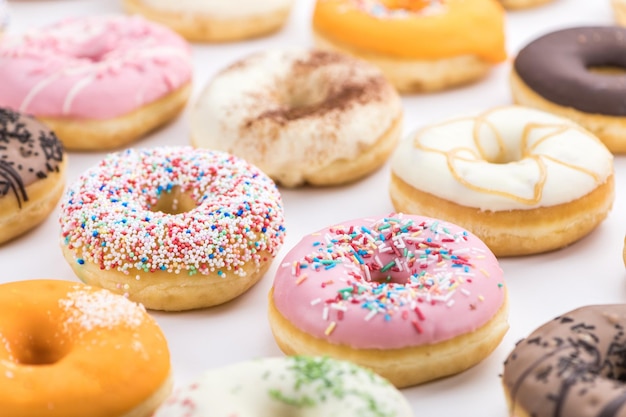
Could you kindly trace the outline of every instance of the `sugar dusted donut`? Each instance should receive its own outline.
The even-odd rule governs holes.
[[[166,340],[157,324],[141,306],[108,291],[66,281],[35,280],[0,284],[0,398],[3,417],[148,417],[171,391],[172,385],[169,352]]]
[[[124,7],[130,13],[139,13],[150,19],[170,27],[190,41],[230,41],[256,37],[268,34],[277,30],[283,26],[289,14],[293,0],[239,0],[235,2],[227,2],[223,0],[123,0]]]
[[[609,214],[614,198],[613,157],[603,144],[593,135],[569,120],[537,110],[516,106],[494,108],[474,117],[459,118],[428,126],[412,134],[398,146],[392,159],[391,197],[396,210],[423,215],[438,216],[467,228],[484,241],[497,256],[525,255],[557,249],[570,244],[590,233]]]
[[[477,237],[455,225],[426,217],[398,215],[384,218],[352,220],[308,235],[286,255],[278,269],[269,298],[269,317],[272,330],[279,347],[287,354],[326,355],[352,361],[373,370],[399,387],[412,385],[463,371],[481,361],[497,346],[507,329],[507,299],[501,270],[495,257]]]
[[[182,110],[190,92],[192,68],[189,48],[183,39],[168,29],[136,17],[112,16],[69,19],[19,36],[7,36],[0,44],[0,79],[2,83],[0,105],[34,115],[51,127],[69,150],[97,150],[117,148],[130,142],[170,120]]]
[[[284,238],[283,213],[281,198],[273,182],[255,167],[240,159],[225,153],[181,147],[129,150],[107,156],[100,164],[84,173],[69,189],[62,201],[60,221],[63,253],[77,275],[82,281],[123,294],[151,309],[168,310],[182,310],[212,306],[229,300],[243,293],[261,278],[281,246]]]
[[[626,76],[621,73],[615,73],[615,67],[623,71],[626,67],[626,28],[614,26],[604,27],[583,27],[569,28],[549,33],[537,38],[521,49],[515,58],[511,78],[511,86],[513,98],[516,103],[529,106],[571,119],[593,133],[614,153],[626,153],[626,107],[623,100],[626,95]]]
[[[317,0],[313,15],[313,33],[316,46],[322,48],[351,54],[376,64],[399,91],[404,93],[439,90],[474,81],[486,75],[493,65],[503,61],[506,57],[504,33],[504,13],[500,4],[495,0]]]
[[[614,417],[623,416],[626,409],[626,386],[624,382],[624,357],[626,318],[626,305],[599,305],[582,307],[564,314],[543,325],[517,344],[505,362],[502,377],[502,381],[508,402],[511,416],[528,417],[551,417],[556,416],[579,417]]]
[[[66,157],[61,143],[52,131],[34,118],[0,107],[0,244],[26,232],[45,220],[61,197],[65,184],[65,175]]]
[[[364,62],[336,53],[298,49],[294,50],[275,50],[251,55],[223,70],[206,87],[195,105],[191,115],[192,144],[199,147],[222,150],[239,156],[256,165],[273,179],[285,186],[291,187],[308,183],[316,185],[331,185],[345,183],[367,175],[383,164],[397,143],[401,132],[402,108],[399,96],[376,68]]]
[[[240,363],[209,371],[187,386],[176,391],[156,413],[154,417],[199,417],[212,416],[216,417],[261,415],[301,417],[308,416],[375,417],[411,417],[413,413],[403,395],[384,379],[349,362],[339,361],[326,357],[311,357],[297,356],[282,358],[266,358]]]

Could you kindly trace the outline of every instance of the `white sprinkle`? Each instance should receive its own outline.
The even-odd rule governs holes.
[[[329,310],[328,306],[325,306],[323,310],[323,312],[322,317],[324,321],[328,320],[329,314]]]
[[[316,305],[321,302],[321,298],[317,298],[313,300],[310,303],[311,307],[312,306]]]
[[[377,313],[377,311],[375,310],[370,310],[370,312],[365,316],[364,320],[367,321],[371,320]]]
[[[467,289],[463,288],[462,289],[461,287],[460,292],[466,296],[469,296],[471,293]]]

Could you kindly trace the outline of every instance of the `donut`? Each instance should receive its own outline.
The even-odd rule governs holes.
[[[511,416],[526,417],[532,416],[539,417],[565,416],[572,417],[615,417],[624,415],[626,408],[626,387],[624,383],[623,353],[626,342],[624,331],[626,324],[626,305],[599,305],[582,307],[562,315],[543,325],[517,344],[505,362],[502,377],[502,382],[509,406]]]
[[[413,417],[411,410],[404,396],[387,381],[365,369],[345,361],[340,361],[325,357],[294,356],[282,358],[266,358],[239,363],[208,371],[185,387],[179,389],[159,408],[154,417],[246,416],[263,415],[299,417],[312,416],[378,417],[386,416],[401,417]]]
[[[294,187],[307,183],[315,185],[334,185],[352,181],[371,173],[384,163],[397,143],[401,133],[402,106],[398,95],[377,68],[366,63],[337,53],[312,50],[294,49],[290,50],[274,50],[251,55],[233,64],[219,73],[206,87],[196,102],[191,114],[191,133],[193,146],[230,152],[256,165],[274,180],[287,187]]]
[[[500,0],[501,4],[507,9],[512,10],[523,9],[543,5],[553,0]]]
[[[399,214],[386,217],[353,220],[307,235],[286,255],[276,273],[274,284],[269,296],[269,321],[278,346],[287,354],[324,355],[347,360],[371,369],[398,387],[405,387],[460,372],[478,363],[493,351],[508,329],[507,318],[508,304],[502,271],[494,255],[477,237],[455,225],[431,218]]]
[[[78,277],[86,283],[102,287],[126,296],[150,309],[173,311],[207,307],[225,302],[245,292],[263,276],[282,244],[285,230],[281,198],[273,182],[257,168],[238,158],[221,152],[181,147],[162,147],[150,149],[130,149],[109,155],[96,166],[85,172],[68,190],[61,203],[61,246],[66,259]]]
[[[0,0],[0,36],[8,25],[9,21],[9,16],[10,16],[7,3],[6,0]]]
[[[517,256],[544,252],[564,247],[586,236],[608,215],[614,199],[613,157],[603,144],[593,135],[569,120],[537,110],[518,106],[506,106],[489,110],[474,117],[461,117],[425,127],[410,135],[400,143],[392,158],[390,194],[395,209],[404,212],[439,217],[460,225],[475,233],[498,256]]]
[[[444,0],[421,1],[397,0],[317,0],[313,14],[313,32],[315,45],[320,48],[348,53],[376,64],[401,93],[432,91],[444,89],[475,81],[486,75],[492,66],[505,60],[504,13],[500,4],[494,0]]]
[[[0,96],[0,105],[35,116],[53,129],[68,150],[106,150],[123,146],[171,120],[183,109],[190,93],[192,68],[189,47],[183,39],[168,29],[136,17],[114,16],[93,16],[65,20],[50,26],[28,32],[21,36],[7,36],[0,44],[0,78],[4,84]]]
[[[615,15],[616,22],[622,26],[626,26],[626,1],[622,0],[611,0],[611,4]]]
[[[46,219],[61,197],[65,186],[65,177],[66,157],[61,143],[50,129],[32,117],[0,107],[0,244],[18,236],[33,228]]]
[[[511,86],[513,98],[516,103],[541,109],[573,120],[599,137],[602,142],[614,153],[626,153],[626,107],[623,103],[623,98],[626,93],[626,75],[619,73],[626,69],[626,28],[616,27],[579,27],[561,30],[544,35],[531,42],[520,51],[514,61],[511,77]]]
[[[143,307],[108,291],[73,282],[49,280],[33,280],[0,284],[0,395],[3,417],[148,417],[171,392],[172,382],[168,345],[156,321],[147,315]]]
[[[240,0],[231,3],[220,0],[182,0],[174,2],[170,0],[124,0],[123,5],[127,12],[140,14],[149,19],[170,27],[188,40],[204,42],[211,41],[231,41],[252,38],[266,35],[276,31],[282,27],[289,15],[293,0]]]

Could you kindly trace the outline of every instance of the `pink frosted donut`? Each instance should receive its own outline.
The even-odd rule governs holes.
[[[270,321],[277,343],[286,354],[324,354],[350,360],[371,368],[398,386],[408,386],[462,371],[482,360],[497,346],[507,329],[507,300],[502,273],[497,260],[487,246],[475,236],[455,225],[425,217],[406,215],[397,215],[376,219],[358,219],[325,229],[307,236],[287,254],[277,272],[270,298]]]
[[[106,149],[122,145],[168,121],[183,108],[189,95],[192,72],[190,49],[182,38],[168,29],[138,17],[108,16],[71,19],[18,36],[4,38],[0,46],[0,78],[2,85],[0,105],[34,115],[50,124],[68,149]]]

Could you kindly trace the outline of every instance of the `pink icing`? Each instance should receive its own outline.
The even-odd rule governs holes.
[[[182,38],[168,29],[138,17],[109,16],[71,19],[31,32],[19,37],[6,37],[0,44],[0,79],[3,83],[0,105],[38,116],[67,117],[86,119],[106,119],[121,116],[158,99],[177,89],[190,81],[192,72],[190,48]]]
[[[274,284],[274,303],[279,312],[297,328],[315,337],[334,343],[359,348],[389,349],[437,343],[474,331],[489,321],[502,305],[505,298],[503,275],[496,258],[483,242],[474,235],[455,225],[426,217],[406,215],[376,219],[358,219],[325,229],[307,236],[289,252],[278,269]]]

